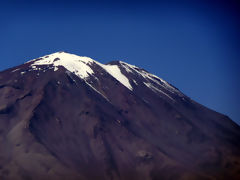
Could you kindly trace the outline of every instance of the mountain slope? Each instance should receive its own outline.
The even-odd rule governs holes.
[[[9,69],[0,73],[0,179],[145,179],[240,179],[240,127],[227,117],[211,110],[195,102],[186,96],[177,89],[160,78],[138,67],[119,61],[114,61],[105,65],[86,57],[82,57],[63,52],[59,52],[33,60],[14,68]]]

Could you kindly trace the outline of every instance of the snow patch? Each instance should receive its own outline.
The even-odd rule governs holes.
[[[54,69],[54,71],[57,71],[58,69],[59,68],[55,66]]]
[[[108,98],[100,92],[90,84],[86,81],[84,82],[89,86],[96,92],[106,99],[106,100],[110,102]]]
[[[102,67],[111,75],[121,83],[125,86],[132,91],[133,90],[132,86],[131,86],[129,81],[127,77],[122,74],[121,71],[117,65],[103,65]]]
[[[138,82],[137,84],[136,80],[133,79],[134,84],[138,85]]]
[[[155,92],[158,92],[166,96],[173,101],[175,101],[173,98],[161,90],[157,88],[150,83],[148,83],[144,82],[145,86],[146,86]]]
[[[120,63],[125,69],[128,73],[132,73],[133,72],[128,64],[121,61],[120,62]]]
[[[21,69],[18,69],[20,68],[16,69],[10,72],[15,72]]]

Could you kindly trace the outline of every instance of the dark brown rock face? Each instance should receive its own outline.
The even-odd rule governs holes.
[[[45,179],[54,180],[135,180],[206,179],[240,179],[240,127],[227,117],[198,104],[164,81],[140,68],[116,61],[105,65],[92,61],[84,61],[86,73],[83,78],[78,71],[72,71],[71,66],[65,66],[61,64],[55,64],[63,60],[67,62],[71,57],[63,53],[56,54],[34,60],[20,66],[0,72],[0,179],[6,180],[31,179],[41,180]],[[47,63],[43,61],[50,59]],[[118,76],[114,75],[118,72]]]

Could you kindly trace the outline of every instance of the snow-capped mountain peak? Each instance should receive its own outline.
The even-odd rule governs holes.
[[[86,80],[89,76],[93,76],[94,75],[94,71],[92,67],[94,65],[96,65],[102,68],[126,87],[132,91],[132,87],[127,77],[121,73],[121,71],[117,65],[113,65],[107,64],[109,65],[102,64],[96,61],[91,58],[83,56],[78,56],[73,54],[62,52],[58,52],[52,54],[35,59],[29,62],[34,61],[34,63],[30,65],[32,68],[37,70],[39,68],[36,66],[45,65],[51,65],[54,67],[54,71],[57,71],[59,66],[63,66],[64,67],[69,71],[73,73],[79,77]]]
[[[30,63],[31,70],[41,70],[42,66],[47,66],[49,69],[53,69],[54,71],[58,71],[60,66],[64,67],[70,72],[76,75],[80,78],[84,80],[87,84],[96,90],[97,88],[91,85],[91,77],[96,78],[94,79],[99,79],[98,75],[108,74],[114,78],[127,88],[132,91],[134,90],[133,85],[137,85],[141,84],[151,89],[151,90],[169,98],[171,95],[176,94],[179,96],[184,96],[181,92],[171,85],[162,79],[155,75],[150,73],[145,70],[134,65],[132,65],[122,61],[113,61],[107,64],[103,64],[89,57],[84,56],[80,56],[64,52],[57,52],[52,54],[43,56],[39,58],[28,61],[27,63]],[[100,70],[105,73],[96,74],[96,69]],[[170,93],[170,95],[166,96],[166,92]],[[20,72],[24,74],[26,72]],[[46,71],[46,67],[45,68],[44,72]]]

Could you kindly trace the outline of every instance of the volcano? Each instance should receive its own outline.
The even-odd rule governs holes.
[[[209,109],[189,98],[171,84],[139,67],[120,61],[114,61],[106,64],[102,64],[90,58],[75,55],[64,52],[57,52],[27,62],[19,66],[0,72],[0,179],[7,180],[95,180],[142,180],[213,179],[240,179],[240,127],[226,116]]]

